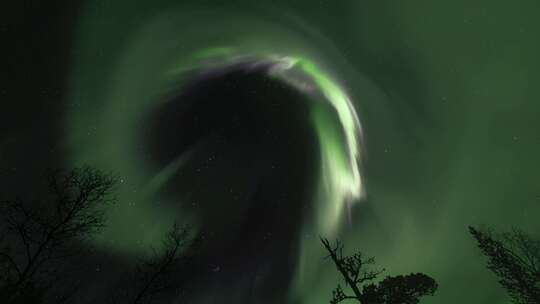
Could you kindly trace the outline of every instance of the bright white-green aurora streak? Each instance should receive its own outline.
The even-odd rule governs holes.
[[[270,63],[274,65],[269,73],[299,89],[311,93],[306,90],[314,85],[324,100],[329,103],[336,112],[341,126],[336,126],[330,121],[329,114],[316,107],[312,107],[312,118],[320,144],[321,160],[320,167],[321,173],[320,190],[317,198],[319,210],[318,220],[322,234],[333,234],[339,221],[347,207],[362,198],[364,191],[360,170],[361,154],[360,156],[361,126],[356,111],[350,99],[342,88],[312,61],[306,58],[291,56],[284,56],[273,54],[245,54],[235,53],[233,47],[216,47],[202,50],[193,57],[202,61],[197,65],[210,69],[239,62],[248,58]],[[166,180],[166,175],[172,175],[176,171],[171,171],[169,166],[160,173],[157,179]],[[301,79],[290,74],[293,70],[298,70],[307,76]],[[170,166],[180,169],[176,161]],[[185,69],[176,69],[176,73]]]

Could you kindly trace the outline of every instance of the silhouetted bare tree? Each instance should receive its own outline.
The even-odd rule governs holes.
[[[488,259],[487,267],[498,276],[499,282],[506,290],[512,299],[514,303],[525,304],[540,304],[540,240],[535,239],[518,229],[515,229],[508,233],[497,234],[488,229],[484,230],[480,230],[473,227],[469,227],[470,232],[477,242],[479,247],[482,252]]]
[[[171,275],[175,274],[178,268],[187,257],[196,242],[192,236],[189,228],[185,226],[182,227],[175,223],[171,229],[165,236],[161,250],[153,249],[152,255],[138,264],[133,274],[130,275],[130,280],[124,283],[122,288],[116,288],[111,297],[111,303],[124,303],[135,304],[150,303],[158,299],[163,295],[175,288],[174,282],[175,280]]]
[[[346,294],[339,283],[333,292],[333,296],[329,303],[336,304],[346,300],[355,300],[363,304],[414,304],[419,302],[420,297],[427,295],[433,295],[438,286],[434,279],[424,274],[420,273],[391,277],[389,276],[377,283],[373,282],[385,269],[373,270],[369,267],[375,263],[374,257],[366,258],[359,251],[350,256],[343,255],[343,245],[338,239],[333,246],[327,239],[321,238],[321,242],[329,254],[326,258],[330,258],[345,281],[346,285],[352,290],[353,294]]]
[[[64,260],[78,254],[78,246],[74,246],[74,241],[89,237],[104,226],[104,214],[103,207],[116,201],[111,193],[117,181],[114,177],[98,170],[87,167],[83,167],[67,171],[52,171],[48,176],[48,183],[50,194],[48,201],[34,202],[30,205],[18,199],[1,202],[0,216],[3,223],[2,227],[0,254],[0,296],[8,302],[32,303],[42,299],[44,294],[49,290],[65,264]],[[58,303],[66,299],[67,292],[63,295],[54,301]]]

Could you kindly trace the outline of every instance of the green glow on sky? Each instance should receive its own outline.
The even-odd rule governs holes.
[[[516,5],[484,1],[474,5],[464,0],[444,2],[404,1],[272,1],[270,9],[261,2],[256,7],[249,1],[230,1],[218,7],[211,1],[182,1],[166,0],[140,1],[112,1],[88,1],[82,10],[80,27],[76,30],[73,69],[70,77],[71,103],[66,111],[66,149],[73,165],[87,164],[117,172],[124,179],[118,193],[119,203],[108,211],[109,226],[95,242],[103,248],[122,255],[136,255],[149,244],[155,245],[174,219],[175,210],[167,209],[172,198],[159,194],[160,186],[183,165],[182,157],[164,168],[150,167],[142,151],[138,133],[144,129],[144,114],[184,80],[182,76],[196,69],[231,63],[246,54],[283,62],[283,73],[275,75],[309,93],[311,83],[321,95],[314,98],[312,118],[321,143],[321,189],[316,202],[317,212],[305,225],[299,251],[299,263],[292,297],[297,303],[326,304],[337,279],[335,271],[321,260],[323,254],[316,235],[333,231],[351,248],[376,256],[380,265],[399,273],[417,271],[433,274],[441,286],[437,296],[422,303],[508,303],[494,278],[478,262],[478,255],[466,231],[467,224],[485,224],[504,231],[512,225],[523,225],[526,230],[538,232],[538,169],[531,163],[540,153],[537,137],[538,94],[530,84],[538,79],[537,59],[540,49],[537,37],[537,1],[523,1]],[[369,180],[369,197],[353,211],[354,226],[343,229],[347,200],[363,196],[362,184]],[[366,159],[351,101],[358,110],[368,143],[369,167],[359,172],[360,158]],[[329,113],[320,103],[331,104],[337,113]],[[297,70],[309,77],[307,82],[293,74]],[[190,214],[182,214],[182,220],[197,220]],[[478,283],[478,288],[470,289],[470,277]]]

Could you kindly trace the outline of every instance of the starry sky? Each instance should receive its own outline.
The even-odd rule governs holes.
[[[218,298],[227,303],[327,303],[339,276],[324,260],[318,236],[338,237],[351,249],[373,255],[389,274],[424,272],[439,281],[439,291],[421,303],[509,303],[466,231],[468,225],[490,226],[503,231],[515,225],[538,237],[540,208],[539,167],[540,92],[535,85],[540,79],[538,1],[521,0],[511,3],[455,0],[447,3],[418,1],[206,1],[112,1],[29,1],[16,5],[0,29],[11,43],[3,67],[10,79],[0,87],[4,118],[0,122],[0,179],[7,190],[2,195],[27,193],[40,182],[44,168],[89,165],[119,174],[118,203],[107,211],[108,227],[89,244],[96,252],[86,260],[113,274],[160,242],[162,235],[175,220],[192,224],[206,239],[197,258],[187,270],[194,293],[190,303],[214,303]],[[99,274],[91,274],[87,294],[99,294],[101,285],[92,281]]]

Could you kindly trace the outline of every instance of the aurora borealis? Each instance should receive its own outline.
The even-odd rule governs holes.
[[[14,83],[3,90],[8,116],[0,143],[0,164],[7,189],[20,189],[27,172],[32,172],[31,183],[39,179],[39,170],[49,167],[71,167],[86,164],[118,174],[118,203],[108,209],[105,231],[84,245],[104,256],[87,261],[121,268],[159,245],[161,237],[175,219],[192,225],[207,238],[199,257],[189,269],[195,291],[189,303],[327,303],[338,276],[327,262],[317,237],[339,238],[352,250],[362,250],[391,274],[421,271],[432,275],[441,286],[436,295],[421,303],[510,303],[467,236],[467,225],[486,225],[503,230],[516,225],[537,237],[540,226],[539,160],[540,94],[535,84],[539,79],[538,3],[524,0],[505,5],[488,1],[436,3],[388,1],[227,1],[112,1],[65,5],[62,1],[25,8],[20,13],[33,12],[23,28],[8,27],[8,31],[24,31],[16,44],[19,61],[10,65]],[[99,294],[101,285],[97,283],[87,294]]]

